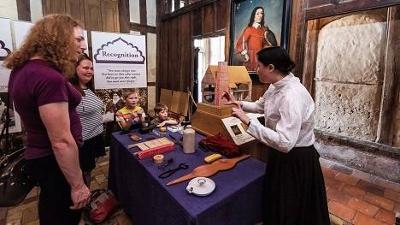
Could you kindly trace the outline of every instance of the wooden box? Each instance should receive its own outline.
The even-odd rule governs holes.
[[[214,135],[220,133],[227,137],[230,137],[223,124],[221,119],[231,116],[232,110],[232,106],[218,106],[202,103],[198,103],[196,112],[192,115],[191,120],[192,127],[198,132],[205,135]]]

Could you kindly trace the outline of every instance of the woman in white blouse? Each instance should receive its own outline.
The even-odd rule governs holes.
[[[269,88],[257,102],[238,102],[227,92],[223,97],[227,98],[228,102],[234,105],[232,115],[240,119],[243,123],[248,125],[247,132],[266,145],[268,156],[264,187],[264,225],[330,225],[324,181],[319,161],[319,155],[313,145],[315,140],[313,131],[314,127],[314,101],[306,89],[290,71],[295,65],[285,50],[279,47],[261,49],[257,54],[258,67],[257,72],[261,82],[270,84]],[[265,117],[265,125],[254,119],[249,118],[244,111],[251,112],[263,113]]]

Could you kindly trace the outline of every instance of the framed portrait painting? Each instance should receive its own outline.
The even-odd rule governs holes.
[[[231,19],[230,31],[231,33],[230,56],[230,65],[245,65],[250,74],[255,74],[257,66],[256,59],[256,53],[264,47],[280,46],[286,49],[288,44],[290,14],[291,0],[232,0]]]

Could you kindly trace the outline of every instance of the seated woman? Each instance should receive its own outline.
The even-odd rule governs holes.
[[[132,128],[132,124],[133,125],[139,124],[145,121],[145,113],[142,107],[140,107],[139,103],[140,95],[139,97],[139,92],[137,89],[133,89],[128,91],[123,94],[123,98],[125,102],[125,107],[124,107],[117,111],[116,116],[116,120],[118,124],[122,130],[126,131]]]

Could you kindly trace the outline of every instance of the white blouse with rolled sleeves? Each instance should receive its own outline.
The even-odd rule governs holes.
[[[281,80],[271,85],[260,99],[255,102],[241,102],[242,109],[247,112],[263,113],[265,117],[265,126],[255,119],[251,119],[247,132],[263,143],[281,152],[288,153],[294,147],[303,147],[313,145],[315,140],[313,129],[314,129],[314,112],[315,106],[312,98],[306,88],[302,85],[297,77],[290,73]]]

